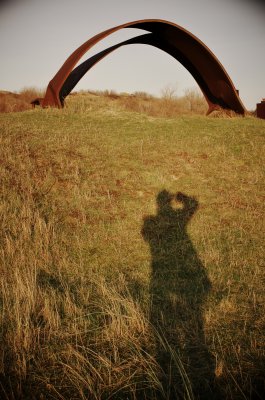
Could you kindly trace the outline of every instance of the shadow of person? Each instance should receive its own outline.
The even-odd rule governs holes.
[[[164,190],[157,195],[157,215],[145,217],[141,235],[149,243],[152,259],[151,267],[150,296],[150,322],[161,339],[156,342],[156,356],[163,372],[161,380],[167,398],[187,398],[183,394],[189,385],[194,398],[200,399],[217,398],[213,392],[214,370],[214,363],[205,343],[203,316],[203,306],[211,286],[204,267],[198,256],[187,231],[187,225],[198,208],[197,200],[182,193],[172,194]],[[181,365],[177,360],[181,360]]]

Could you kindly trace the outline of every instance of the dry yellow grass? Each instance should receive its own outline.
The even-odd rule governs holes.
[[[210,119],[199,117],[159,118],[123,110],[120,104],[107,96],[82,95],[70,97],[66,110],[38,110],[0,115],[1,244],[0,341],[0,391],[2,399],[124,399],[184,399],[260,399],[264,389],[264,292],[263,288],[264,232],[263,218],[264,206],[264,122],[251,118]],[[161,193],[179,193],[177,202],[172,198],[170,208],[161,208]]]
[[[195,89],[190,89],[183,97],[177,97],[174,93],[174,91],[167,87],[162,91],[162,97],[155,97],[143,92],[136,92],[132,94],[118,94],[112,91],[98,92],[92,92],[91,94],[103,96],[113,101],[120,107],[127,111],[134,111],[134,112],[146,114],[153,117],[174,117],[182,115],[205,115],[207,111],[207,104],[203,96]]]
[[[77,106],[80,107],[81,103],[80,99],[83,97],[90,98],[95,96],[115,102],[119,106],[129,111],[133,111],[146,114],[151,116],[164,117],[173,117],[186,114],[205,114],[207,110],[207,104],[203,97],[196,89],[192,89],[186,92],[186,95],[181,97],[177,97],[170,92],[167,87],[162,93],[162,98],[152,96],[144,92],[136,92],[133,94],[129,94],[123,93],[119,94],[112,90],[98,91],[93,91],[74,93],[65,101],[72,103],[71,98],[78,96]],[[32,88],[26,88],[19,93],[15,93],[3,91],[0,92],[0,112],[15,112],[28,110],[32,108],[30,102],[36,98],[44,96],[42,91]]]

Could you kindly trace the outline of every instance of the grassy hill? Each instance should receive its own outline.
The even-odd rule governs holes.
[[[109,97],[91,96],[72,96],[64,110],[42,109],[0,115],[1,242],[0,343],[0,391],[2,399],[260,399],[264,391],[264,234],[264,144],[265,122],[254,118],[208,118],[200,116],[157,117],[126,110]]]

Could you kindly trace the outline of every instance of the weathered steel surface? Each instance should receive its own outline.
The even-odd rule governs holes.
[[[257,109],[256,113],[258,118],[265,119],[265,97],[261,102],[257,104]]]
[[[222,108],[232,110],[240,114],[245,114],[246,110],[240,99],[238,94],[229,76],[222,65],[208,47],[192,34],[178,25],[167,21],[166,20],[143,20],[126,23],[107,30],[93,37],[87,41],[72,53],[49,83],[46,92],[45,97],[41,103],[42,107],[52,106],[61,108],[65,98],[71,91],[85,73],[103,58],[121,46],[137,43],[147,44],[159,48],[172,56],[182,64],[192,75],[201,89],[208,103],[209,107],[208,114],[216,109]],[[84,62],[74,69],[75,66],[83,55],[92,47],[102,39],[123,28],[136,28],[151,32],[132,39],[127,40],[102,51]]]

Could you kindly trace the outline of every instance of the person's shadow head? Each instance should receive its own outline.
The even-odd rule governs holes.
[[[168,213],[172,215],[172,213],[179,218],[184,217],[187,222],[193,214],[194,214],[198,207],[198,202],[195,197],[188,196],[181,192],[177,192],[176,194],[171,193],[167,190],[163,190],[158,193],[156,200],[157,204],[157,210],[159,214],[168,214]]]
[[[158,209],[162,209],[160,210],[166,209],[166,208],[171,206],[171,203],[174,197],[174,195],[166,190],[162,190],[157,196],[157,203]]]
[[[157,211],[156,216],[145,217],[142,231],[142,235],[145,241],[149,242],[152,256],[153,256],[153,262],[156,254],[163,253],[168,260],[169,255],[173,257],[172,262],[173,262],[176,255],[175,249],[179,246],[181,240],[186,239],[185,243],[182,247],[187,249],[187,245],[189,242],[189,249],[194,255],[194,250],[192,250],[191,243],[186,232],[186,226],[189,221],[198,208],[198,202],[194,197],[188,196],[181,192],[174,194],[166,190],[161,190],[156,197]]]

